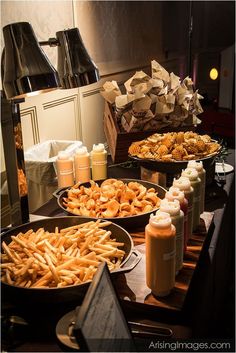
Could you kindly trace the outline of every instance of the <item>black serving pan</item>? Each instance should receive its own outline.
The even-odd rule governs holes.
[[[155,212],[156,212],[157,208],[156,208],[151,211],[137,215],[125,217],[120,217],[106,218],[105,219],[117,224],[126,229],[136,228],[140,227],[144,227],[149,221],[150,215]],[[148,189],[153,187],[157,193],[158,197],[162,200],[165,196],[166,190],[162,187],[156,184],[146,181],[134,179],[119,179],[126,183],[133,182],[137,182],[141,184]],[[73,216],[74,214],[66,210],[66,208],[63,204],[63,198],[67,198],[67,192],[70,188],[66,187],[58,190],[53,193],[53,196],[57,198],[57,202],[60,208],[68,214]],[[90,187],[90,182],[81,184],[86,187]],[[101,181],[97,181],[97,184],[100,186],[103,180],[99,180]]]
[[[32,303],[38,304],[40,303],[51,304],[69,302],[75,301],[84,296],[90,282],[58,288],[27,288],[6,284],[5,282],[1,282],[2,295],[4,292],[4,297],[15,302]],[[30,229],[36,230],[42,227],[49,231],[53,231],[57,225],[60,229],[87,222],[91,220],[95,220],[94,218],[72,217],[64,217],[46,218],[18,226],[9,230],[1,235],[1,245],[4,240],[8,244],[11,240],[11,235],[16,235],[20,232],[25,232]],[[134,248],[132,239],[128,232],[116,224],[113,223],[105,228],[111,231],[112,233],[111,237],[115,238],[119,242],[123,242],[124,244],[123,250],[125,251],[125,256],[119,268],[111,272],[112,276],[116,274],[128,272],[132,270],[137,265],[141,258],[141,254],[136,250]]]
[[[137,162],[143,167],[150,170],[157,171],[161,173],[173,174],[177,174],[181,173],[183,169],[187,168],[188,161],[175,161],[169,162],[161,161],[153,159],[144,159],[134,156],[129,155],[129,158]],[[200,159],[196,159],[197,162],[202,161],[204,169],[207,170],[215,163],[215,159],[218,153],[216,153]]]
[[[136,156],[129,155],[129,158],[139,163],[139,165],[147,169],[160,172],[161,173],[172,174],[176,174],[176,175],[181,173],[183,169],[187,168],[188,161],[173,161],[169,162],[153,159],[144,158],[140,158]],[[194,160],[198,162],[202,160],[203,166],[206,171],[210,169],[215,162],[215,159],[219,153],[222,147],[220,147],[219,150],[205,157],[198,159]],[[215,142],[219,142],[215,140],[211,140],[211,142]]]
[[[149,170],[165,174],[167,178],[166,183],[166,187],[169,188],[172,184],[174,178],[180,178],[182,170],[186,169],[188,161],[177,161],[169,162],[159,161],[152,159],[143,159],[133,156],[128,156],[133,160],[139,163],[140,166]],[[202,161],[204,168],[206,172],[206,185],[211,185],[214,179],[215,173],[215,160],[218,152],[212,155],[196,160],[197,162]]]

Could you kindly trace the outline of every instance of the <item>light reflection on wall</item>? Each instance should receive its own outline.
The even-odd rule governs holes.
[[[150,66],[150,61],[155,59],[159,62],[164,60],[162,37],[162,15],[161,4],[158,2],[146,2],[142,1],[138,2],[108,1],[76,1],[74,4],[75,20],[75,24],[79,29],[89,53],[98,66],[101,74],[107,74],[110,72],[116,72],[139,66]]]
[[[197,79],[198,63],[198,57],[196,54],[195,57],[193,61],[193,74],[192,81],[193,81],[195,88],[196,86]]]

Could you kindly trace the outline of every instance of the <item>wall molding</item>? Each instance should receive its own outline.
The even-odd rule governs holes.
[[[70,96],[64,97],[47,102],[42,104],[44,110],[52,108],[72,101],[72,102],[78,98],[79,97],[75,94],[76,95],[72,95]]]
[[[40,143],[40,139],[39,128],[38,123],[37,110],[36,106],[33,106],[20,110],[20,115],[22,119],[25,116],[30,115],[32,130],[32,132],[34,144]]]
[[[82,93],[82,97],[85,98],[96,94],[100,94],[101,87],[99,88],[88,91]]]

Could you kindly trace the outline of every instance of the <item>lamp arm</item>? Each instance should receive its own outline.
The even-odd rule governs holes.
[[[60,45],[59,40],[58,40],[55,38],[49,38],[48,41],[42,41],[38,43],[42,46],[50,45],[49,46],[51,47],[55,47]]]

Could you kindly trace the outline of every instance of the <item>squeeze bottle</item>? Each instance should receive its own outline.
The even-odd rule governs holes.
[[[73,161],[73,160],[71,156],[68,152],[64,151],[59,151],[58,154],[56,162],[56,168],[57,172],[58,184],[59,187],[63,187],[72,186],[74,183]]]
[[[85,146],[81,146],[83,147],[78,148],[75,153],[74,159],[75,175],[75,180],[77,184],[79,182],[84,183],[90,181],[90,157],[86,147]]]
[[[187,242],[188,222],[188,202],[186,198],[185,197],[184,192],[179,189],[179,188],[172,186],[168,189],[170,190],[166,192],[165,197],[167,199],[170,201],[178,200],[180,204],[180,209],[183,211],[184,215],[184,237],[183,248],[184,252],[186,250]]]
[[[166,200],[168,199],[163,199],[162,201],[161,199],[159,210],[167,213],[170,215],[172,224],[175,226],[176,230],[176,254],[175,269],[176,275],[177,275],[179,271],[183,266],[183,261],[184,239],[184,214],[183,212],[180,208],[180,204],[178,200],[170,201]]]
[[[188,239],[191,237],[193,230],[193,197],[194,191],[189,179],[185,177],[181,177],[177,179],[174,179],[173,182],[173,186],[178,188],[185,193],[184,194],[184,195],[188,202],[188,208],[187,206],[188,211],[188,215],[187,232],[187,241],[188,243]]]
[[[175,283],[175,253],[176,249],[175,232],[175,227],[172,225],[170,215],[161,211],[157,211],[156,215],[151,215],[150,217],[149,224],[145,228],[146,254],[146,281],[147,285],[152,291],[154,295],[162,297],[169,294]]]
[[[191,185],[192,186],[194,190],[193,201],[193,230],[194,232],[197,228],[200,222],[200,206],[201,186],[201,181],[199,177],[198,178],[198,173],[195,169],[191,168],[185,168],[187,169],[183,170],[181,175],[185,177],[189,178]]]
[[[107,153],[105,149],[104,144],[100,143],[98,145],[94,144],[90,155],[91,155],[92,175],[92,179],[95,180],[99,180],[106,179],[107,177]]]
[[[197,170],[198,174],[198,176],[201,180],[201,188],[200,205],[200,214],[204,212],[205,201],[205,197],[206,179],[206,172],[204,168],[203,169],[203,165],[202,161],[200,161],[198,162],[193,160],[188,162],[187,168],[193,168]]]

